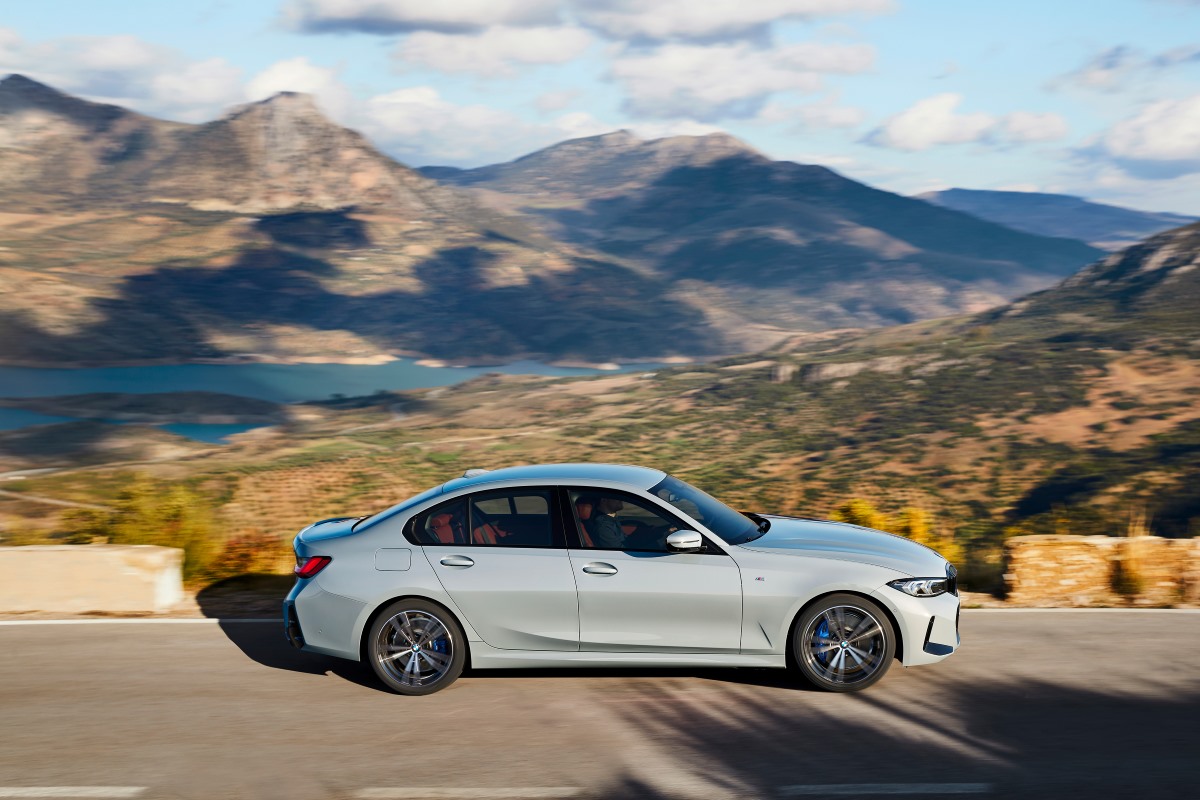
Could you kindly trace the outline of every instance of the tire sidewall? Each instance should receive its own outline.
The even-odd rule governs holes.
[[[790,649],[793,664],[809,683],[822,690],[841,693],[860,691],[874,685],[886,674],[896,653],[896,633],[889,617],[878,604],[859,595],[845,594],[834,594],[823,598],[812,605],[798,616],[791,638]],[[814,620],[827,610],[837,606],[849,606],[856,607],[870,614],[879,624],[884,634],[885,648],[882,663],[875,673],[863,681],[849,684],[831,682],[814,673],[804,657],[805,633]]]
[[[433,602],[413,598],[400,600],[390,604],[379,613],[369,629],[363,652],[372,671],[388,690],[401,695],[414,696],[428,695],[444,689],[456,681],[466,665],[467,644],[463,630],[453,615],[443,607]],[[450,667],[442,677],[434,683],[423,686],[411,686],[400,683],[387,673],[379,663],[375,653],[376,642],[383,627],[393,617],[403,611],[417,611],[434,616],[442,623],[450,634],[453,646]]]

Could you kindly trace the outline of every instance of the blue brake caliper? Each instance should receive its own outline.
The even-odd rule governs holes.
[[[823,639],[828,639],[829,630],[827,620],[822,619],[820,624],[816,631],[817,636]],[[824,666],[827,666],[829,662],[829,651],[823,651],[816,655],[817,660]]]

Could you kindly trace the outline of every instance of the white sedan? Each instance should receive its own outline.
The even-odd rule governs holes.
[[[477,669],[582,666],[635,666],[792,667],[819,688],[840,692],[860,690],[880,680],[896,657],[906,666],[937,663],[957,649],[959,600],[954,567],[933,550],[902,537],[841,523],[735,511],[702,491],[657,469],[607,464],[557,464],[472,471],[372,516],[326,520],[307,526],[294,540],[297,582],[284,603],[286,635],[294,645],[308,651],[367,662],[387,688],[405,695],[429,694],[451,685],[467,665]]]

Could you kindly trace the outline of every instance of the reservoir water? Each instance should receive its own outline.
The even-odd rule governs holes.
[[[443,367],[419,365],[413,359],[401,359],[381,365],[317,364],[194,364],[64,369],[56,368],[0,367],[0,397],[44,397],[106,392],[127,393],[150,393],[196,391],[216,392],[285,403],[327,399],[336,394],[347,396],[369,395],[379,390],[399,390],[452,385],[486,373],[527,374],[547,376],[578,376],[604,374],[602,370],[551,366],[536,361],[520,361],[505,365],[481,367]],[[230,434],[256,427],[252,425],[211,425],[175,424],[163,428],[202,441],[219,441]],[[70,420],[22,410],[0,408],[0,431]],[[651,364],[625,365],[620,371],[654,368]]]

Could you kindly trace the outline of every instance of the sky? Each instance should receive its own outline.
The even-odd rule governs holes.
[[[1136,208],[1200,215],[1200,0],[566,0],[107,0],[44,0],[28,3],[0,2],[0,74],[21,73],[68,92],[164,118],[200,123],[279,91],[311,92],[328,116],[367,135],[384,151],[407,164],[473,166],[510,159],[566,139],[626,128],[645,138],[726,131],[772,158],[821,164],[874,186],[909,194],[953,187],[1058,192]]]

